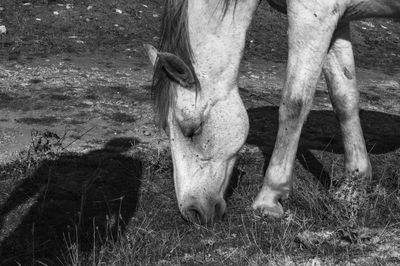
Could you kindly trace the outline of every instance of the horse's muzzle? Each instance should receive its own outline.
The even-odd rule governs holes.
[[[189,200],[183,202],[181,206],[181,212],[184,218],[185,219],[190,222],[203,225],[210,225],[220,220],[224,214],[226,209],[226,204],[225,200],[221,197],[209,197],[202,201],[191,196]]]

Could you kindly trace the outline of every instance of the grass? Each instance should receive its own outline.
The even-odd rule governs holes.
[[[398,227],[400,217],[399,168],[393,164],[394,155],[372,156],[373,165],[380,161],[376,171],[382,171],[369,185],[366,205],[358,211],[356,224],[350,224],[343,205],[333,200],[333,196],[300,165],[296,167],[297,176],[292,197],[284,204],[287,211],[283,220],[266,219],[256,215],[249,207],[258,187],[260,177],[253,169],[259,169],[261,161],[254,149],[243,151],[237,167],[240,173],[239,184],[228,201],[228,212],[222,222],[207,227],[186,223],[178,212],[171,175],[171,158],[167,150],[149,150],[145,145],[124,139],[115,140],[102,149],[91,154],[71,154],[61,148],[67,146],[59,137],[50,132],[35,132],[30,149],[17,160],[0,168],[2,181],[13,177],[12,194],[17,193],[13,198],[22,203],[20,207],[3,209],[3,229],[10,225],[10,221],[17,221],[18,226],[3,240],[2,253],[6,265],[15,261],[23,264],[62,265],[179,265],[183,264],[232,265],[279,265],[317,260],[326,263],[340,263],[368,256],[386,236],[385,230],[389,232]],[[122,168],[135,161],[143,162],[141,169],[133,168],[139,181],[132,180],[124,182],[123,186],[132,186],[129,182],[135,183],[135,188],[125,189],[124,193],[114,192],[108,195],[106,191],[118,185],[126,170],[110,178],[109,173],[117,169],[108,160]],[[335,157],[329,159],[334,172],[343,163]],[[125,204],[126,198],[137,201],[136,205],[131,203]],[[137,197],[127,193],[135,193]]]

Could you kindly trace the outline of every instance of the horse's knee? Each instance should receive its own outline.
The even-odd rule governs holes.
[[[359,115],[359,111],[358,104],[354,106],[349,106],[343,103],[344,104],[341,104],[339,103],[340,106],[336,106],[334,109],[335,114],[339,122],[344,123],[349,122],[353,120],[358,119]],[[337,102],[336,105],[338,105]]]
[[[308,112],[310,103],[305,98],[301,97],[298,98],[294,97],[287,97],[289,98],[283,100],[279,110],[280,118],[280,123],[286,123],[284,122],[294,123],[294,125],[305,120],[306,117]]]

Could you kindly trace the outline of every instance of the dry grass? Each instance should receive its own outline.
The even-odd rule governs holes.
[[[300,165],[296,167],[297,176],[292,197],[285,203],[286,213],[282,220],[267,219],[258,216],[248,208],[258,189],[261,176],[253,169],[260,169],[262,158],[256,148],[244,149],[237,167],[239,173],[239,183],[228,200],[228,212],[222,221],[210,227],[189,224],[182,219],[178,211],[171,178],[171,160],[168,151],[150,150],[144,145],[119,140],[102,151],[101,160],[91,159],[87,162],[88,155],[70,155],[58,147],[67,145],[59,142],[59,138],[48,132],[36,133],[29,152],[22,154],[20,159],[10,164],[1,166],[2,180],[9,180],[13,175],[13,184],[9,189],[21,189],[21,183],[30,184],[22,187],[25,192],[18,201],[24,202],[22,210],[9,209],[9,213],[3,213],[3,234],[10,221],[16,220],[19,225],[3,241],[2,252],[5,264],[14,262],[48,265],[60,264],[69,265],[178,265],[182,264],[233,265],[276,265],[306,263],[315,260],[327,263],[341,263],[371,257],[368,262],[399,261],[399,257],[390,254],[384,259],[369,254],[399,225],[400,213],[398,167],[392,164],[400,154],[372,156],[374,165],[378,160],[385,163],[377,166],[375,171],[383,171],[368,186],[368,204],[358,211],[357,222],[351,225],[343,205],[333,200],[333,196]],[[69,198],[65,196],[80,186],[72,183],[79,181],[71,177],[82,172],[82,167],[74,169],[68,167],[70,173],[63,173],[66,159],[81,165],[84,157],[85,165],[102,162],[110,158],[126,167],[124,160],[128,157],[143,162],[140,180],[136,207],[131,204],[123,205],[125,195],[109,195],[116,198],[99,197],[92,195],[117,184],[109,180],[107,184],[95,181],[105,177],[104,172],[116,171],[110,164],[89,168],[86,174],[92,172],[91,177],[82,181],[86,188]],[[49,172],[54,176],[39,190],[39,194],[26,192],[34,185],[26,181],[47,179]],[[341,163],[337,156],[323,160],[331,162],[332,169],[340,168]],[[86,209],[99,203],[97,199],[106,204],[104,208],[97,209],[92,212]],[[46,213],[57,208],[76,213]],[[34,203],[28,204],[28,194],[35,198]],[[68,181],[53,181],[66,176],[70,177]],[[75,206],[69,209],[64,201]],[[54,224],[56,220],[65,227]],[[40,170],[46,164],[47,171]],[[63,195],[53,195],[64,191]],[[123,193],[132,193],[131,189]]]

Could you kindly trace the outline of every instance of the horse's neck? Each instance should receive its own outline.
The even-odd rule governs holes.
[[[190,37],[190,42],[192,47],[194,60],[193,64],[200,83],[202,88],[202,94],[208,93],[216,97],[221,93],[221,97],[225,97],[229,89],[236,88],[236,84],[240,61],[242,56],[245,43],[246,32],[251,21],[254,12],[258,4],[258,0],[238,1],[229,5],[225,13],[218,1],[213,1],[195,0],[188,3],[188,18]]]

